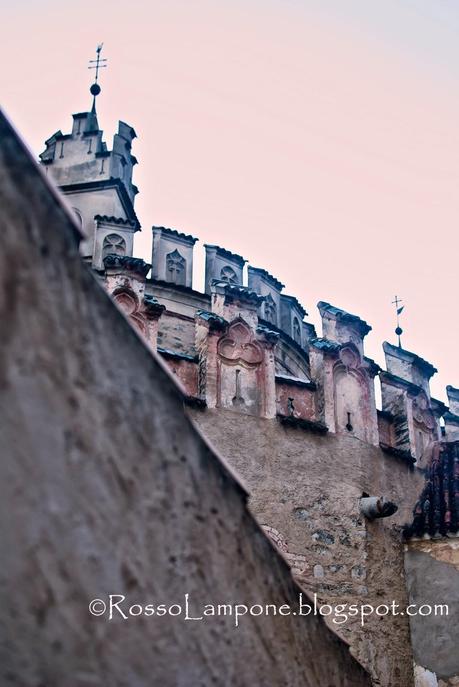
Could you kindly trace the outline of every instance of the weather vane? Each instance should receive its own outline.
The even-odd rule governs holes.
[[[403,302],[396,294],[394,302],[393,300],[391,304],[394,304],[396,309],[397,325],[395,332],[398,337],[398,344],[399,348],[402,348],[401,341],[401,334],[404,332],[400,325],[399,317],[403,310],[404,310],[404,306],[399,305]]]
[[[90,60],[88,69],[95,69],[95,76],[94,83],[90,86],[90,91],[93,96],[92,112],[95,113],[95,102],[96,96],[100,94],[101,88],[98,82],[99,74],[99,69],[107,67],[107,59],[101,58],[100,56],[103,46],[103,42],[97,46],[96,51],[96,56],[97,56],[95,60]]]

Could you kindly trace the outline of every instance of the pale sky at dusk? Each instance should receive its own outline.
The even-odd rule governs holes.
[[[90,108],[88,59],[93,59],[96,45],[102,41],[109,66],[101,75],[102,94],[98,99],[99,122],[110,146],[118,118],[130,123],[139,134],[132,151],[139,161],[133,181],[141,188],[135,206],[144,230],[137,238],[135,254],[150,260],[152,224],[173,227],[200,238],[195,250],[195,288],[203,288],[203,243],[215,243],[242,255],[257,267],[264,267],[286,285],[285,292],[300,299],[321,334],[316,302],[323,299],[360,316],[374,327],[366,340],[366,353],[383,366],[382,340],[395,342],[393,300],[395,292],[405,300],[403,345],[436,365],[440,371],[432,380],[432,394],[445,401],[445,384],[459,385],[457,355],[459,290],[457,285],[459,194],[459,1],[453,0],[194,0],[106,1],[0,0],[2,19],[0,47],[2,105],[35,154],[42,152],[44,140],[57,130],[70,131],[72,113]]]

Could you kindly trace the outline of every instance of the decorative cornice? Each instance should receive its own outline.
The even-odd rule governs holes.
[[[54,134],[52,134],[49,138],[45,140],[45,145],[47,148],[53,143],[60,137],[63,135],[61,130],[57,130]],[[45,152],[39,154],[39,158],[42,159],[45,154],[46,154],[47,150],[43,151]]]
[[[450,424],[454,424],[459,426],[459,416],[450,412],[451,411],[448,411],[444,413],[443,418],[446,423]]]
[[[434,414],[437,418],[441,418],[448,410],[446,404],[439,400],[434,398],[431,398],[431,407]]]
[[[274,330],[269,327],[259,323],[256,329],[256,333],[264,338],[269,344],[274,344],[278,342],[280,336],[279,332]]]
[[[211,290],[218,293],[223,293],[228,302],[231,302],[237,300],[259,307],[266,297],[260,295],[255,291],[243,286],[232,284],[222,280],[216,279],[211,280]]]
[[[407,391],[410,395],[416,396],[422,391],[423,391],[422,387],[386,371],[381,371],[379,374],[381,381],[385,383]]]
[[[166,306],[160,303],[154,296],[148,294],[145,295],[143,300],[145,313],[149,318],[158,319],[166,309]]]
[[[309,390],[314,391],[318,388],[315,382],[294,377],[286,375],[277,374],[275,377],[275,381],[279,383],[297,387],[306,388]]]
[[[281,414],[277,414],[277,418],[283,426],[302,429],[308,431],[315,433],[321,434],[325,434],[329,431],[327,426],[321,422],[317,421],[308,420],[303,418],[299,418],[292,416],[286,416]]]
[[[383,349],[385,354],[410,363],[415,366],[429,379],[438,371],[433,365],[416,354],[397,346],[395,346],[386,341],[387,342],[383,342]]]
[[[307,311],[304,308],[300,303],[296,297],[289,295],[285,294],[281,294],[280,299],[281,297],[281,302],[283,301],[287,301],[292,305],[297,308],[303,318],[308,315]]]
[[[364,355],[363,360],[367,367],[367,369],[371,377],[374,377],[382,371],[382,369],[375,361],[365,356]]]
[[[163,357],[167,359],[184,360],[189,362],[198,363],[198,355],[192,355],[188,354],[178,351],[174,351],[158,347],[157,350]]]
[[[128,256],[122,256],[115,254],[109,254],[103,258],[103,263],[106,270],[117,270],[121,269],[137,273],[144,278],[152,266],[141,259]]]
[[[237,264],[242,268],[247,261],[241,256],[237,254],[233,253],[226,249],[212,244],[204,244],[204,248],[208,251],[208,249],[215,249],[217,255],[222,258]]]
[[[321,337],[310,339],[309,344],[314,348],[324,351],[324,353],[336,353],[341,349],[341,344]]]
[[[410,451],[395,447],[389,445],[383,442],[380,442],[380,447],[383,452],[389,454],[402,460],[410,465],[414,465],[416,458],[412,455]]]
[[[135,129],[130,125],[125,122],[120,120],[118,125],[121,125],[127,129],[128,129],[131,140],[138,137],[137,136]],[[126,140],[127,140],[125,136],[119,131],[122,131],[121,126],[118,131],[118,135]]]
[[[222,317],[211,312],[200,309],[196,311],[196,318],[204,321],[208,324],[210,329],[214,331],[223,331],[228,327],[228,322]]]
[[[265,269],[248,266],[249,275],[254,274],[258,275],[261,278],[275,289],[280,292],[284,288],[284,284],[272,275]]]
[[[446,390],[449,402],[451,403],[451,401],[455,401],[459,403],[459,388],[456,388],[451,385],[446,386]]]
[[[103,222],[111,224],[119,225],[129,227],[136,228],[135,222],[131,220],[113,216],[99,215],[99,214],[94,216],[94,219],[99,222]]]
[[[179,240],[190,245],[194,245],[199,239],[173,229],[161,226],[152,226],[152,231],[160,232],[165,235]]]
[[[335,319],[341,323],[355,326],[363,337],[367,335],[372,329],[372,327],[359,317],[349,313],[326,302],[319,301],[317,305],[318,308],[322,317],[326,313],[330,315]]]

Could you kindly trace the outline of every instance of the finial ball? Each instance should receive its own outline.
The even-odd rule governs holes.
[[[401,327],[397,327],[395,330],[396,335],[400,336],[403,332],[402,328]]]
[[[98,83],[93,83],[90,88],[90,92],[93,96],[97,96],[101,92],[101,88]]]

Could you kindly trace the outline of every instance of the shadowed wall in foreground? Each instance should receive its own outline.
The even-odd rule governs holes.
[[[245,491],[185,416],[181,394],[159,360],[145,347],[78,257],[76,230],[66,209],[47,183],[6,121],[0,117],[0,204],[2,209],[0,253],[0,444],[2,448],[0,500],[4,557],[0,571],[1,604],[1,682],[5,685],[63,687],[171,685],[266,685],[358,687],[369,684],[369,677],[320,618],[276,617],[243,617],[237,630],[233,618],[223,617],[194,622],[168,617],[95,618],[88,613],[89,600],[122,593],[130,604],[183,603],[184,594],[189,592],[194,613],[207,603],[294,604],[299,592],[283,559],[276,553],[248,511]]]

